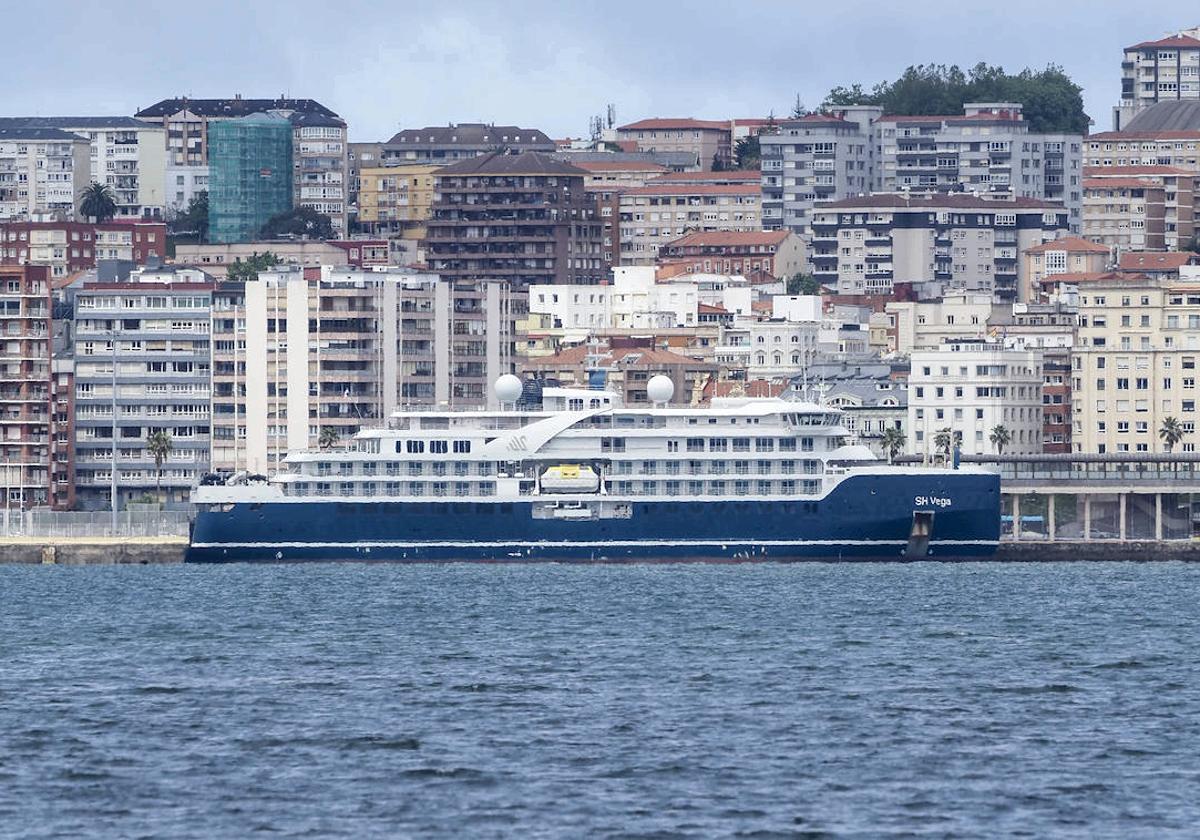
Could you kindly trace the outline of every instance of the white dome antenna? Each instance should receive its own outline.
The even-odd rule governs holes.
[[[495,381],[493,388],[494,394],[503,407],[506,403],[511,405],[516,403],[521,397],[523,390],[523,384],[520,378],[512,374],[504,374]]]
[[[656,406],[662,407],[669,403],[674,396],[675,386],[670,378],[662,374],[658,374],[651,378],[647,384],[647,398]]]

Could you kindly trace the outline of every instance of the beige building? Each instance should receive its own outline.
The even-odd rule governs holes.
[[[696,155],[699,166],[703,169],[712,169],[715,160],[728,167],[732,160],[731,122],[722,121],[699,120],[691,118],[650,118],[621,126],[616,129],[617,142],[630,141],[636,143],[639,150],[650,152],[683,152]]]
[[[1040,293],[1042,280],[1049,276],[1058,274],[1102,272],[1109,268],[1112,253],[1110,248],[1072,235],[1028,248],[1023,252],[1024,268],[1024,287],[1020,296],[1022,301],[1036,301]]]
[[[84,137],[54,128],[0,127],[0,221],[55,221],[76,219],[80,196],[91,181],[90,142]]]
[[[1200,283],[1132,275],[1124,278],[1112,277],[1081,284],[1079,296],[1079,328],[1074,352],[1072,384],[1073,448],[1076,453],[1165,452],[1159,430],[1167,416],[1180,420],[1186,435],[1177,451],[1195,452],[1195,426],[1197,415],[1197,363],[1200,358]]]
[[[702,184],[663,182],[625,190],[620,197],[620,265],[653,265],[658,258],[660,249],[668,243],[694,231],[760,231],[762,226],[760,186],[752,183]]]
[[[1145,166],[1169,166],[1200,173],[1200,130],[1154,130],[1132,131],[1106,132],[1090,135],[1084,140],[1084,167]]]
[[[442,165],[425,163],[379,167],[365,167],[359,170],[358,203],[358,223],[361,230],[372,235],[403,238],[418,241],[425,238],[434,197],[435,175]]]
[[[913,351],[937,348],[949,341],[967,338],[984,338],[993,310],[993,300],[988,293],[958,291],[946,294],[942,299],[929,301],[891,301],[886,304],[886,313],[890,318],[896,335],[894,351],[905,356]]]
[[[1196,233],[1196,205],[1200,197],[1200,172],[1168,165],[1092,167],[1084,174],[1084,236],[1120,252],[1178,250],[1188,247]]]

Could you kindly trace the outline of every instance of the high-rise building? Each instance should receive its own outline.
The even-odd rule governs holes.
[[[602,246],[602,226],[594,199],[583,188],[586,172],[546,154],[528,152],[514,155],[497,152],[452,163],[437,172],[433,207],[426,242],[426,258],[430,267],[447,279],[503,279],[517,291],[533,283],[591,283],[605,280]]]
[[[684,152],[695,155],[699,168],[711,170],[716,162],[721,168],[728,168],[732,162],[731,122],[727,121],[699,120],[691,118],[651,118],[620,126],[616,130],[617,142],[634,142],[639,150],[653,152]]]
[[[1083,234],[1090,240],[1107,246],[1115,252],[1181,250],[1189,248],[1196,234],[1197,204],[1200,200],[1200,170],[1187,170],[1171,166],[1133,166],[1091,167],[1085,169],[1083,217]]]
[[[31,221],[70,220],[76,218],[80,197],[91,180],[89,144],[85,137],[55,128],[11,127],[0,129],[0,221]]]
[[[49,268],[42,266],[0,265],[0,503],[12,509],[46,505],[50,499],[50,476],[52,432],[51,397],[52,375],[50,342],[51,308]]]
[[[293,179],[292,149],[293,131],[290,120],[273,114],[256,114],[242,118],[215,122],[208,129],[208,148],[211,165],[209,200],[209,240],[219,244],[251,241],[257,238],[260,230],[269,218],[292,209]]]
[[[552,153],[557,149],[554,141],[541,130],[483,123],[462,123],[401,130],[382,146],[380,155],[384,165],[414,163],[443,165],[503,150],[516,154],[528,152]]]
[[[177,279],[155,271],[155,280],[114,283],[86,283],[74,291],[75,462],[78,505],[85,509],[103,509],[109,505],[114,443],[116,450],[118,509],[128,502],[156,496],[167,504],[185,504],[191,489],[208,470],[210,457],[210,388],[211,366],[210,328],[212,284],[203,281],[201,272],[182,272]],[[165,433],[172,444],[159,470],[147,443],[156,432]]]
[[[1200,100],[1200,27],[1180,31],[1161,39],[1140,42],[1125,48],[1121,68],[1121,102],[1114,110],[1114,129],[1121,130],[1142,110],[1163,101]]]
[[[648,182],[645,186],[623,190],[619,197],[620,219],[620,265],[653,265],[659,256],[660,248],[692,231],[760,231],[762,227],[761,186],[757,183],[698,184],[665,180]]]
[[[439,164],[417,163],[388,166],[363,167],[359,171],[357,215],[358,226],[361,231],[378,236],[397,237],[419,241],[425,238],[432,209],[435,190],[435,175],[443,167]]]
[[[295,207],[307,207],[329,217],[336,238],[345,238],[348,231],[348,143],[346,122],[338,117],[314,113],[294,112],[288,115],[293,127],[293,203]]]
[[[361,428],[378,426],[396,409],[412,406],[476,408],[492,405],[491,382],[512,369],[513,322],[524,309],[502,281],[453,281],[409,271],[350,271],[296,268],[261,273],[255,282],[221,284],[216,293],[213,318],[214,365],[213,380],[214,470],[272,473],[289,449],[313,449],[321,445],[322,433],[331,430],[343,443]]]

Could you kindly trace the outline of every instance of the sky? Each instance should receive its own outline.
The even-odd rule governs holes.
[[[715,119],[787,114],[798,94],[806,106],[815,107],[832,86],[893,80],[911,63],[998,64],[1010,72],[1057,63],[1082,87],[1094,131],[1107,130],[1119,95],[1122,47],[1200,24],[1200,6],[1185,1],[973,0],[930,2],[766,0],[666,2],[509,0],[503,3],[328,0],[207,0],[204,4],[124,1],[119,9],[98,0],[61,0],[51,15],[35,0],[3,0],[5,29],[22,37],[8,39],[0,89],[0,116],[127,115],[167,97],[314,97],[348,120],[351,141],[386,140],[399,129],[479,120],[541,129],[554,137],[587,136],[590,117],[615,104],[617,124],[658,115]]]

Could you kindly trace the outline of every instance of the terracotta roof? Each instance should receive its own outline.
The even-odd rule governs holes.
[[[661,247],[667,249],[674,247],[701,246],[717,247],[732,246],[778,246],[792,233],[786,229],[779,231],[695,231],[667,243]]]
[[[707,304],[701,302],[697,304],[697,311],[701,314],[730,314],[728,310],[723,307]]]
[[[713,184],[661,183],[656,185],[649,185],[634,188],[624,191],[623,196],[729,195],[757,195],[761,191],[759,183],[749,184],[744,183],[721,185]]]
[[[621,171],[665,173],[669,170],[661,164],[645,161],[581,161],[571,164],[589,172],[600,172]]]
[[[1085,137],[1085,142],[1094,142],[1098,141],[1109,142],[1156,140],[1195,140],[1200,139],[1200,130],[1153,130],[1149,131],[1114,131],[1097,133]]]
[[[750,183],[761,184],[761,170],[727,170],[719,171],[668,172],[654,179],[653,184],[669,182]]]
[[[502,151],[497,151],[459,161],[439,169],[436,174],[438,178],[480,174],[503,175],[559,175],[585,177],[588,173],[572,164],[564,162],[549,154],[538,152],[525,152],[518,154],[508,154]]]
[[[1109,254],[1110,249],[1103,245],[1079,237],[1069,236],[1028,248],[1024,253],[1031,254],[1038,254],[1050,251],[1059,251],[1095,253]]]
[[[1044,285],[1051,285],[1057,283],[1071,283],[1105,281],[1132,280],[1146,280],[1151,279],[1145,274],[1129,274],[1113,271],[1105,272],[1072,272],[1049,275],[1042,278],[1040,282]]]
[[[1085,178],[1082,183],[1084,189],[1144,188],[1152,188],[1165,189],[1162,185],[1151,178],[1116,177],[1106,178]]]
[[[1120,176],[1129,175],[1135,176],[1174,175],[1181,175],[1194,174],[1183,168],[1164,165],[1128,165],[1124,166],[1093,166],[1083,167],[1084,178]]]
[[[773,313],[773,303],[770,301],[753,301],[751,305],[752,312],[760,312],[769,314]]]
[[[1061,204],[1034,199],[1022,198],[999,200],[990,200],[970,195],[960,194],[951,194],[928,197],[910,197],[899,194],[888,193],[854,197],[832,202],[818,204],[813,211],[818,213],[826,209],[857,208],[937,209],[941,208],[978,209],[987,209],[1003,212],[1014,209],[1044,209],[1065,210]]]
[[[662,365],[697,365],[712,366],[699,359],[658,348],[640,346],[606,348],[596,352],[598,365],[606,367],[616,365],[623,368],[634,367],[650,367]],[[526,363],[525,368],[552,368],[571,367],[584,364],[592,353],[592,348],[585,344],[564,349],[555,355],[535,358]]]
[[[1200,49],[1200,40],[1184,35],[1174,35],[1165,38],[1153,41],[1146,41],[1124,48],[1127,50],[1131,50],[1151,48],[1187,48]]]
[[[617,131],[642,130],[698,130],[729,130],[729,123],[724,121],[700,120],[692,118],[649,118],[618,127]]]
[[[1198,259],[1198,255],[1192,252],[1127,252],[1120,255],[1119,266],[1120,271],[1173,271],[1182,266],[1191,264]]]
[[[786,381],[777,382],[763,379],[755,379],[747,382],[733,381],[710,382],[705,389],[707,398],[737,397],[760,398],[775,398],[781,396],[788,386]]]

